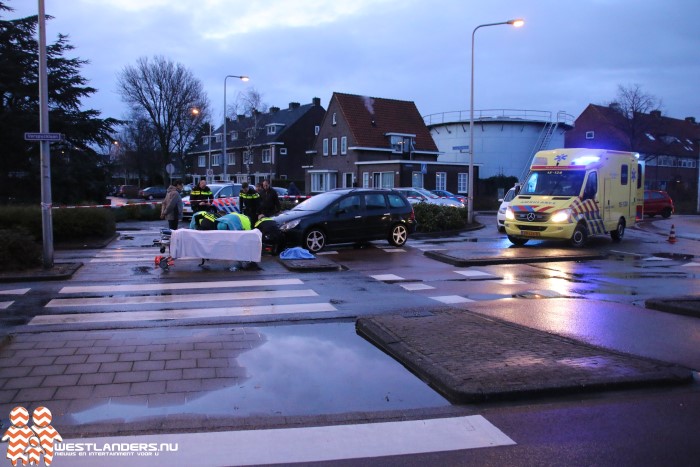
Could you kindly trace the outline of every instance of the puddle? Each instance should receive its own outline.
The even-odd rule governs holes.
[[[160,403],[156,406],[137,404],[132,405],[108,403],[66,416],[80,424],[117,420],[129,421],[175,414],[189,414],[221,416],[281,415],[285,416],[330,414],[359,411],[376,411],[448,406],[449,402],[397,362],[356,334],[354,322],[258,327],[249,331],[259,332],[264,342],[257,347],[241,352],[236,359],[243,376],[230,386],[184,398],[184,403],[169,405]]]

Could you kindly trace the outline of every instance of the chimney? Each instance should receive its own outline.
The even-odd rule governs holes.
[[[620,104],[617,102],[611,102],[608,107],[614,110],[620,110]]]
[[[693,116],[689,117],[686,117],[685,120],[686,122],[694,124],[696,123],[696,121],[695,117],[691,117]]]
[[[289,110],[292,110],[300,107],[300,103],[296,102],[290,102],[289,105]]]
[[[270,106],[269,113],[271,114],[276,113],[280,111],[280,108],[278,107],[273,107],[275,106],[271,107]]]
[[[237,116],[237,120],[240,122],[244,121],[245,117],[245,115],[243,114],[238,114]]]
[[[320,106],[321,104],[321,99],[317,97],[314,97],[312,100],[313,107],[314,106]]]
[[[649,115],[655,118],[660,118],[661,116],[661,111],[659,110],[652,110]]]

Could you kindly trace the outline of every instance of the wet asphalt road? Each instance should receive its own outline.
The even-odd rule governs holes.
[[[696,319],[645,310],[644,300],[662,295],[684,295],[700,289],[700,242],[692,237],[700,232],[699,218],[676,216],[667,220],[644,221],[638,228],[628,230],[624,242],[615,245],[607,239],[595,239],[588,248],[605,255],[605,259],[582,262],[555,262],[459,268],[426,258],[423,253],[440,249],[464,249],[493,254],[511,246],[503,234],[496,233],[494,215],[477,216],[486,228],[452,237],[411,239],[405,249],[394,249],[381,242],[362,248],[343,246],[325,251],[323,256],[342,266],[337,272],[291,273],[273,257],[265,257],[258,271],[230,271],[231,263],[213,261],[202,269],[195,260],[181,260],[168,272],[153,267],[152,257],[159,253],[151,244],[160,222],[139,226],[140,230],[123,230],[119,239],[103,250],[57,252],[57,261],[82,261],[84,265],[70,281],[3,284],[4,291],[30,289],[25,293],[3,295],[10,302],[2,320],[10,326],[23,325],[37,315],[85,315],[111,311],[127,312],[220,307],[222,303],[210,296],[198,296],[193,305],[165,303],[178,301],[179,291],[119,292],[114,288],[148,284],[213,283],[250,278],[270,279],[300,277],[303,284],[292,289],[312,289],[313,296],[258,299],[266,306],[323,303],[332,305],[332,310],[314,313],[302,309],[281,313],[240,314],[232,316],[196,317],[170,321],[150,320],[81,322],[35,326],[34,331],[81,330],[86,336],[99,330],[160,329],[178,325],[253,326],[264,331],[270,325],[269,340],[283,345],[263,347],[265,355],[250,350],[246,363],[254,376],[248,407],[242,407],[241,414],[304,415],[350,411],[375,411],[380,419],[382,410],[444,408],[449,405],[380,352],[364,358],[369,344],[346,333],[357,316],[450,305],[615,349],[700,369],[700,328]],[[683,432],[697,432],[697,421],[687,417],[688,411],[698,414],[697,386],[669,391],[661,389],[611,393],[579,400],[551,399],[475,409],[485,413],[520,444],[509,453],[500,448],[461,453],[382,459],[382,465],[424,462],[479,464],[557,464],[644,465],[645,450],[652,450],[654,433],[665,432],[669,440],[667,448],[676,465],[685,465],[696,452],[683,445]],[[302,380],[314,382],[306,387],[300,383],[296,391],[298,400],[313,400],[320,393],[333,393],[320,404],[270,403],[284,398],[285,380],[295,373],[304,373]],[[351,372],[324,388],[324,375],[329,373],[344,348],[358,369],[376,366],[376,373]],[[306,364],[271,373],[277,381],[263,380],[265,361],[279,361],[283,354],[291,360],[307,358],[311,352],[318,360],[313,371]],[[89,305],[46,306],[63,297],[105,299]],[[62,293],[62,288],[102,285],[107,292]],[[83,416],[104,417],[111,414],[88,407]],[[114,300],[124,296],[145,297],[141,301],[117,304]],[[679,238],[675,244],[666,241],[672,224]],[[261,286],[250,289],[267,292],[288,287]],[[405,385],[414,385],[410,397],[399,392]],[[207,402],[216,408],[217,400],[201,402],[199,411],[206,411]],[[365,393],[352,386],[346,381],[359,381]],[[555,435],[567,426],[572,430],[565,436]],[[679,406],[686,408],[681,415],[671,413]],[[378,382],[371,390],[362,380]],[[534,242],[525,248],[548,247]],[[298,344],[313,341],[316,349]],[[336,328],[336,334],[326,331],[324,325]],[[552,462],[552,456],[572,462]],[[219,291],[205,287],[208,294]]]

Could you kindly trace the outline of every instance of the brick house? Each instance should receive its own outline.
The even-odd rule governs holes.
[[[336,188],[357,186],[368,187],[423,187],[429,189],[444,189],[457,193],[467,193],[468,165],[459,163],[442,163],[437,161],[439,152],[424,121],[413,102],[347,94],[335,92],[332,96],[312,149],[307,151],[306,180],[307,193],[318,193]]]
[[[298,181],[304,180],[304,166],[307,159],[306,152],[312,145],[325,111],[321,105],[319,98],[313,98],[312,103],[303,105],[293,101],[286,109],[271,106],[267,112],[255,114],[251,116],[238,115],[236,119],[227,121],[228,139],[226,144],[227,160],[226,172],[224,176],[222,153],[222,143],[223,125],[209,135],[204,135],[201,142],[187,153],[193,160],[191,177],[195,183],[209,174],[209,181],[233,181],[239,183],[243,181],[258,183],[264,179]]]
[[[645,165],[645,188],[668,191],[676,203],[685,201],[693,211],[697,205],[700,147],[700,127],[694,117],[688,117],[683,120],[662,116],[660,111],[656,110],[646,114],[637,115],[633,121],[626,118],[614,103],[609,106],[589,105],[576,120],[574,128],[568,131],[565,136],[565,147],[603,148],[638,152]]]

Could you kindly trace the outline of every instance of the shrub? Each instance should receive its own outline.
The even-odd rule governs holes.
[[[54,241],[72,241],[90,238],[104,238],[114,234],[116,230],[114,215],[110,209],[96,208],[77,208],[75,209],[56,209],[52,211],[52,220]],[[40,242],[43,236],[41,211],[39,207],[29,206],[0,207],[0,225],[9,230],[23,230]]]
[[[118,208],[112,208],[116,222],[128,220],[160,220],[161,203],[156,204],[127,204]]]
[[[25,227],[18,227],[11,230],[5,229],[0,230],[0,266],[5,270],[23,270],[40,266],[42,263],[42,247]]]
[[[413,205],[417,223],[417,232],[433,232],[454,230],[463,228],[466,224],[467,216],[467,208],[457,208],[449,206],[443,206],[426,203],[418,203]]]

